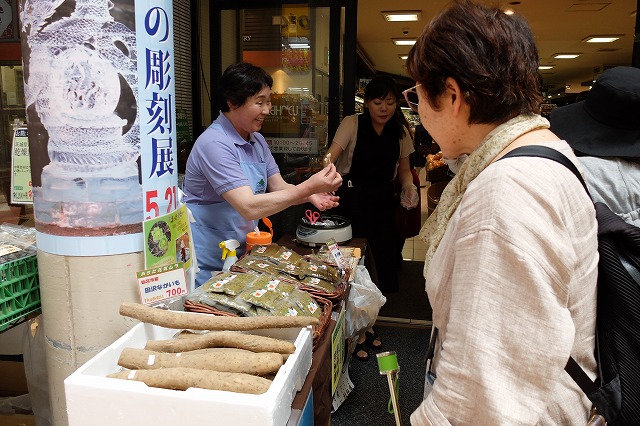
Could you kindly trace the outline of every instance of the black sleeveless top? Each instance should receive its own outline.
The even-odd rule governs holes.
[[[356,186],[385,186],[392,183],[400,155],[400,142],[398,137],[389,130],[389,122],[384,128],[381,135],[377,134],[373,128],[370,116],[367,112],[358,116],[358,127],[351,167],[348,176]]]

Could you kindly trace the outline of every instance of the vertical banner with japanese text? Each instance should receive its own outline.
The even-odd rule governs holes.
[[[178,205],[177,194],[177,159],[175,117],[175,82],[172,1],[144,1],[136,0],[135,4],[138,68],[138,83],[140,106],[140,140],[144,217],[145,221],[176,211]]]

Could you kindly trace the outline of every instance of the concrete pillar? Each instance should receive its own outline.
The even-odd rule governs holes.
[[[53,255],[39,250],[38,255],[42,308],[44,323],[49,392],[53,426],[62,426],[67,424],[67,418],[64,387],[64,380],[79,367],[130,329],[134,323],[131,319],[121,317],[118,312],[120,304],[124,301],[139,301],[135,272],[145,269],[142,253],[89,257],[77,257]]]

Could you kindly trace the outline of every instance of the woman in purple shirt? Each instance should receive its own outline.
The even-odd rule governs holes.
[[[220,115],[196,141],[187,162],[184,184],[185,201],[196,222],[191,224],[199,271],[196,277],[196,286],[202,285],[211,275],[211,271],[219,271],[222,267],[221,250],[218,245],[222,241],[234,239],[242,243],[237,255],[243,254],[247,233],[252,231],[260,218],[279,212],[293,205],[310,202],[321,211],[338,206],[338,197],[332,194],[342,183],[342,179],[332,163],[300,184],[294,185],[285,182],[263,136],[258,133],[271,107],[270,97],[273,80],[264,70],[248,63],[241,62],[228,67],[221,78],[219,99],[221,106]]]

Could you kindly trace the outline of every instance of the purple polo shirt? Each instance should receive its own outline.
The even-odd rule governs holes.
[[[187,161],[183,188],[186,203],[208,204],[224,202],[221,194],[233,189],[250,185],[240,166],[240,162],[261,162],[259,152],[262,148],[264,160],[267,166],[267,177],[280,172],[278,167],[263,136],[256,132],[250,133],[250,141],[244,140],[239,134],[224,114],[221,111],[218,117],[197,139]]]

